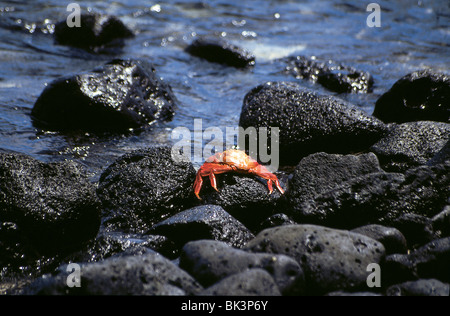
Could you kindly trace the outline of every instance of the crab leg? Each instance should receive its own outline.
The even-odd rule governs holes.
[[[284,195],[284,191],[281,186],[277,177],[272,173],[267,170],[267,168],[262,165],[259,165],[254,168],[250,169],[249,172],[250,173],[257,175],[267,180],[267,184],[269,191],[270,195],[273,191],[272,183],[274,183],[276,187],[282,195],[283,193]]]
[[[209,163],[205,163],[199,170],[197,174],[196,179],[194,183],[194,192],[198,199],[202,199],[198,196],[203,183],[203,177],[208,176],[210,180],[211,186],[218,192],[215,174],[219,174],[229,172],[235,169],[231,166],[224,164]]]

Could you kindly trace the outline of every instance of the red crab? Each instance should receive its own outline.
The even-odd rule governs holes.
[[[200,199],[199,194],[203,181],[203,177],[208,176],[212,187],[217,191],[215,174],[219,174],[233,171],[240,173],[254,174],[268,180],[267,185],[269,190],[269,194],[273,192],[272,183],[273,182],[278,190],[284,195],[284,191],[281,187],[278,178],[274,174],[269,172],[267,168],[257,162],[242,151],[238,150],[227,150],[221,153],[218,153],[208,158],[198,171],[194,185],[194,192],[198,199]]]

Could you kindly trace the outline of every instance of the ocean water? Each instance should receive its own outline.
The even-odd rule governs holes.
[[[322,60],[331,59],[371,73],[374,79],[374,88],[371,94],[339,94],[371,115],[377,98],[390,88],[395,81],[413,71],[429,67],[448,74],[450,63],[450,2],[445,0],[423,1],[402,0],[377,2],[381,8],[381,27],[369,27],[366,22],[369,13],[365,10],[370,1],[350,0],[333,1],[329,0],[258,0],[198,1],[178,0],[150,1],[146,0],[88,1],[77,1],[83,13],[96,12],[115,15],[137,34],[134,38],[127,40],[121,52],[115,55],[90,54],[81,50],[55,44],[53,36],[54,24],[67,18],[70,13],[65,9],[71,1],[49,0],[0,1],[0,151],[25,153],[43,161],[75,160],[86,166],[95,179],[108,164],[124,153],[147,146],[173,143],[171,133],[174,128],[184,126],[193,131],[194,119],[201,119],[203,128],[218,127],[225,132],[226,127],[237,127],[244,96],[253,87],[267,81],[295,81],[320,93],[333,94],[317,84],[295,78],[285,72],[283,58],[289,56],[314,56]],[[115,58],[143,58],[154,64],[160,76],[171,85],[179,101],[173,121],[155,124],[141,132],[122,135],[99,136],[87,134],[68,135],[38,130],[32,124],[30,117],[32,107],[45,86],[57,77],[90,70]],[[251,51],[256,57],[256,64],[252,69],[241,70],[212,63],[193,57],[184,52],[184,48],[199,35],[216,35]]]

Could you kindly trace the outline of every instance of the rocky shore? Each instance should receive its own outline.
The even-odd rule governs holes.
[[[421,71],[404,77],[380,98],[372,116],[333,94],[325,95],[303,88],[300,81],[268,82],[249,89],[243,100],[239,124],[243,127],[280,127],[280,169],[276,174],[286,192],[268,194],[266,182],[258,177],[232,173],[217,175],[218,193],[205,180],[199,201],[192,192],[196,171],[191,161],[173,161],[170,146],[151,147],[127,153],[105,168],[98,181],[91,181],[84,167],[74,162],[44,163],[23,154],[0,152],[0,293],[35,295],[259,295],[263,296],[296,295],[449,295],[450,271],[450,171],[449,78],[442,74]],[[154,68],[144,61],[114,60],[91,72],[57,79],[44,90],[33,108],[32,117],[37,127],[63,132],[76,130],[117,133],[173,118],[179,104],[168,83],[159,79]],[[318,83],[332,91],[369,93],[374,80],[370,75],[347,66],[323,64],[299,56],[287,61],[295,76],[311,80],[320,67]],[[198,41],[186,50],[192,57],[215,61],[204,56],[222,51],[230,66],[247,68],[255,63],[254,57],[232,45]],[[67,285],[71,262],[80,266],[80,287]],[[413,97],[420,87],[420,98]]]

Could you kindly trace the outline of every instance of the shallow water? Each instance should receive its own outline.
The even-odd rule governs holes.
[[[171,143],[171,130],[178,126],[187,126],[192,132],[195,118],[202,119],[203,129],[214,126],[221,128],[237,126],[244,96],[253,87],[266,81],[297,80],[283,71],[285,64],[278,59],[292,55],[316,56],[320,59],[332,59],[371,73],[375,84],[373,92],[368,94],[343,94],[339,96],[350,101],[371,114],[376,100],[401,77],[415,70],[429,68],[448,73],[450,62],[450,3],[444,0],[428,1],[378,1],[382,10],[380,28],[369,28],[366,24],[368,2],[358,0],[336,1],[293,0],[205,1],[172,0],[157,2],[144,0],[90,1],[77,1],[83,12],[91,11],[115,15],[136,32],[136,37],[128,41],[119,55],[93,55],[83,51],[55,44],[52,35],[55,22],[67,19],[66,1],[15,0],[0,2],[0,151],[22,152],[44,161],[74,159],[87,166],[95,179],[102,169],[123,153],[153,144]],[[47,83],[60,76],[89,70],[114,58],[144,58],[155,64],[160,76],[171,85],[180,103],[173,121],[154,125],[139,134],[98,137],[91,135],[64,135],[39,131],[31,124],[30,113],[33,105]],[[256,66],[248,70],[239,70],[203,61],[188,55],[183,50],[197,35],[215,34],[251,51],[256,55]],[[333,94],[317,84],[298,80],[305,86],[323,93]]]

